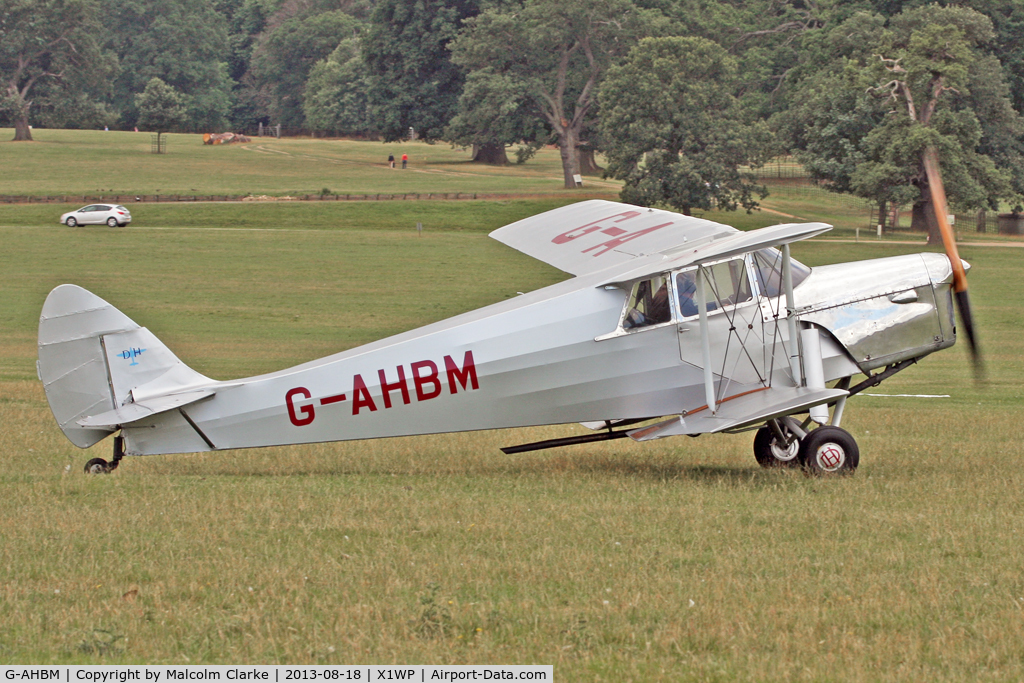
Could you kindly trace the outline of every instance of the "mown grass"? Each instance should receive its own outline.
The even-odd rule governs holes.
[[[14,131],[0,128],[0,163],[5,168],[2,194],[48,196],[94,194],[234,195],[249,194],[288,195],[318,194],[325,189],[338,194],[490,192],[507,193],[563,193],[561,165],[557,150],[543,149],[525,165],[496,167],[470,163],[471,152],[444,144],[431,144],[415,141],[388,144],[370,141],[256,138],[249,144],[203,146],[201,135],[167,134],[168,153],[156,155],[150,153],[150,133],[87,131],[33,130],[34,142],[10,142]],[[410,157],[408,169],[390,169],[386,161],[389,153],[399,157],[405,151]],[[586,186],[616,192],[619,184],[588,177]]]
[[[233,226],[266,225],[273,219],[283,224],[333,225],[355,215],[370,228],[389,222],[392,213],[413,226],[418,220],[437,227],[455,227],[475,211],[461,201],[425,208],[414,197],[481,193],[507,195],[510,199],[543,196],[556,205],[590,197],[616,199],[622,183],[594,176],[585,177],[583,190],[563,190],[558,150],[542,149],[527,164],[496,167],[470,163],[469,151],[442,144],[428,145],[418,141],[395,143],[311,138],[258,138],[246,145],[204,146],[199,135],[168,134],[169,153],[161,155],[150,154],[149,132],[35,130],[32,143],[12,143],[10,129],[0,129],[0,156],[5,172],[0,195],[68,197],[66,205],[0,207],[0,224],[50,224],[62,213],[102,195],[130,205],[136,220],[148,225],[206,225]],[[834,194],[798,182],[766,178],[769,194],[755,213],[707,211],[707,217],[745,229],[793,220],[825,220],[835,225],[832,237],[874,239],[875,208],[862,200]],[[242,210],[232,207],[186,202],[183,211],[133,202],[133,197],[170,197],[258,195],[316,197],[326,190],[329,197],[402,197],[408,201],[388,201],[388,209],[379,209],[375,200],[342,201],[345,207],[333,207],[331,200],[302,208],[279,204]],[[410,153],[410,168],[393,170],[386,166],[389,152],[400,156],[403,151]],[[902,232],[884,239],[923,241],[923,236]],[[960,238],[969,241],[977,237],[966,223],[960,229]],[[1021,238],[986,235],[983,239],[1021,242]]]
[[[485,237],[512,214],[551,204],[442,203],[437,213],[466,209],[466,223],[417,233],[405,212],[424,204],[374,204],[348,216],[332,207],[258,209],[252,222],[227,229],[213,213],[205,225],[186,206],[160,206],[129,229],[65,228],[0,210],[0,451],[6,462],[0,482],[0,661],[81,663],[552,663],[559,680],[1013,681],[1024,678],[1024,534],[1021,309],[1019,250],[964,247],[988,366],[988,383],[974,384],[962,344],[927,359],[869,393],[952,395],[948,400],[862,396],[852,399],[844,422],[862,446],[861,468],[853,478],[822,481],[756,467],[748,435],[671,439],[642,446],[621,441],[514,456],[501,455],[498,447],[582,430],[568,426],[126,460],[110,477],[85,477],[80,467],[91,456],[108,457],[109,441],[83,452],[66,441],[54,424],[34,372],[35,329],[42,300],[53,285],[72,281],[94,290],[159,335],[191,366],[218,379],[278,369],[557,281],[564,276]],[[813,264],[905,253],[913,246],[815,241],[794,247],[796,257]]]

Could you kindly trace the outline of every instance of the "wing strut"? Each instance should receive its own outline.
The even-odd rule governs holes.
[[[611,431],[595,434],[589,434],[553,439],[506,447],[499,449],[506,454],[514,454],[565,446],[611,440],[628,437],[630,432],[626,430]]]
[[[711,413],[715,414],[717,410],[716,396],[713,371],[711,364],[711,357],[709,331],[707,320],[707,304],[704,267],[700,266],[696,281],[698,305],[699,323],[701,338],[702,358],[706,399],[706,404]]]
[[[787,311],[787,318],[790,348],[790,365],[795,387],[803,385],[799,344],[799,337],[797,333],[799,318],[796,312],[794,290],[792,280],[792,270],[790,250],[790,246],[787,242],[781,246],[783,284],[785,291]]]

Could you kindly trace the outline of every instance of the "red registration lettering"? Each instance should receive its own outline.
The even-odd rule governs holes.
[[[358,415],[361,408],[367,407],[372,412],[378,410],[371,396],[363,379],[360,374],[356,374],[354,378],[354,390],[353,415]]]
[[[417,401],[427,401],[438,397],[444,392],[438,364],[428,359],[410,363],[412,383]],[[444,356],[444,365],[450,393],[457,394],[460,388],[464,391],[479,390],[479,381],[472,351],[466,351],[460,366],[451,355]],[[286,403],[289,419],[294,426],[307,426],[315,420],[315,409],[311,391],[304,387],[296,387],[286,392]],[[403,404],[408,405],[412,399],[409,378],[403,365],[396,366],[397,380],[389,382],[385,369],[377,370],[384,409],[393,408],[392,393],[400,392]],[[379,410],[361,373],[353,376],[352,405],[352,415],[357,416],[364,409],[374,412]],[[321,406],[328,406],[348,400],[347,392],[322,397],[318,399]]]
[[[410,404],[410,398],[409,389],[407,385],[403,365],[397,366],[398,382],[388,384],[384,369],[378,371],[378,374],[381,386],[385,408],[392,408],[390,392],[396,390],[400,390],[404,404]]]
[[[622,228],[607,227],[606,222],[610,221],[616,223],[620,223],[640,215],[640,212],[634,211],[627,211],[597,220],[561,234],[552,239],[553,244],[563,244],[597,231],[603,231],[607,234],[614,236],[625,232]]]
[[[290,390],[286,393],[286,402],[289,418],[293,425],[298,426],[305,426],[313,422],[315,418],[315,412],[312,405],[304,405],[297,408],[295,404],[295,397],[299,396],[303,399],[309,399],[312,397],[310,391],[304,387],[298,387]]]
[[[452,357],[447,355],[444,358],[447,374],[448,382],[451,394],[457,394],[456,383],[460,384],[465,391],[470,384],[475,391],[479,386],[472,351],[467,351],[464,356],[463,367],[460,369],[456,364]]]
[[[632,240],[673,224],[669,222],[616,237],[612,239],[584,250],[582,253],[590,252],[603,247],[603,250],[595,252],[594,256],[599,256],[615,248]]]
[[[438,373],[438,366],[432,361],[427,360],[412,363],[411,367],[417,400],[422,401],[435,398],[441,394],[442,388]],[[427,369],[426,374],[420,374],[422,369]],[[428,385],[432,387],[428,392],[425,388]]]

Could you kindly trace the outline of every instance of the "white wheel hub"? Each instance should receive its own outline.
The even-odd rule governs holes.
[[[844,464],[846,460],[846,454],[842,446],[834,442],[827,442],[818,447],[815,453],[815,460],[817,464],[823,471],[832,472],[839,470]]]
[[[790,462],[798,456],[800,443],[798,439],[793,439],[787,448],[783,448],[777,439],[773,439],[770,444],[770,449],[773,457],[778,460],[784,462]]]

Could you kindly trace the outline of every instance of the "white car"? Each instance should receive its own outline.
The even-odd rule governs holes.
[[[61,216],[60,222],[70,227],[74,227],[78,225],[99,224],[106,224],[111,227],[123,227],[129,224],[132,219],[129,209],[119,205],[99,204],[87,205],[75,211],[66,213]]]

